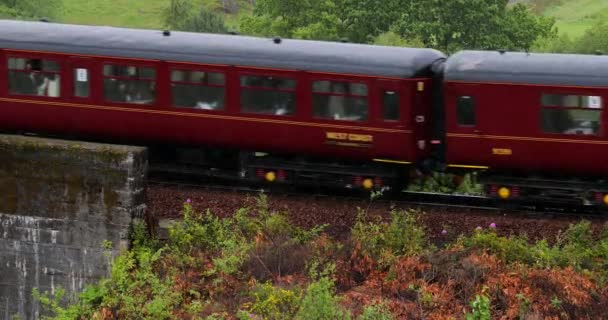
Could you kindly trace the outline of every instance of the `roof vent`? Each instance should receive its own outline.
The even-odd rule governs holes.
[[[42,18],[40,18],[39,21],[42,22],[46,22],[46,23],[50,22],[48,18],[44,17]]]
[[[596,50],[595,53],[595,55],[603,55],[603,52],[600,50]]]
[[[273,42],[276,44],[280,44],[282,41],[283,40],[279,37],[275,37],[274,39],[273,37]]]
[[[171,35],[171,31],[169,30],[164,30],[163,32],[163,36],[169,36]]]
[[[237,35],[239,34],[235,31],[228,31],[227,33],[230,35]]]
[[[499,49],[498,52],[502,55],[506,53],[506,50],[504,49]]]

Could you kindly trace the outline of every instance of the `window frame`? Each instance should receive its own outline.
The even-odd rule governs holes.
[[[292,118],[297,116],[302,103],[298,102],[299,90],[302,82],[304,82],[300,76],[293,72],[264,72],[261,70],[256,71],[252,70],[240,70],[235,73],[235,87],[238,93],[237,109],[236,109],[239,114],[261,116],[284,117]],[[251,90],[267,92],[282,92],[291,93],[294,99],[293,106],[293,112],[289,114],[277,114],[245,111],[244,108],[242,90]],[[293,81],[294,83],[293,88],[289,89],[282,88],[278,89],[260,86],[242,86],[242,77],[275,77]]]
[[[307,91],[309,95],[310,103],[310,117],[315,120],[332,121],[341,123],[348,122],[361,124],[362,123],[372,123],[372,113],[374,84],[367,78],[355,78],[333,77],[320,74],[312,74],[309,78]],[[331,97],[332,96],[342,97],[365,100],[367,108],[367,115],[366,119],[362,120],[338,119],[315,116],[315,105],[314,103],[315,95]],[[320,92],[314,90],[315,82],[326,81],[344,83],[352,83],[361,84],[366,87],[366,95],[361,95],[349,93]],[[400,120],[392,121],[394,123]]]
[[[5,78],[6,84],[4,88],[7,95],[14,96],[19,96],[31,98],[56,100],[64,98],[66,82],[65,71],[66,68],[65,57],[61,55],[30,52],[18,52],[7,50],[4,56],[4,62],[6,66],[5,72]],[[29,73],[34,72],[42,74],[51,74],[59,76],[59,95],[55,96],[31,94],[12,92],[10,88],[10,79],[9,79],[11,72],[16,72]],[[33,59],[52,61],[56,63],[59,69],[58,71],[45,71],[41,70],[37,71],[28,71],[24,69],[11,69],[9,65],[9,60],[13,58],[29,60],[35,60]]]
[[[538,125],[539,130],[542,134],[551,135],[558,135],[572,137],[572,136],[585,137],[600,137],[603,133],[603,119],[604,109],[606,106],[606,98],[600,93],[580,92],[573,92],[565,93],[564,91],[554,92],[540,92],[539,101],[539,110],[538,114],[539,118]],[[543,110],[555,110],[565,112],[576,110],[589,111],[598,113],[598,128],[596,133],[586,134],[582,134],[558,132],[552,132],[546,131],[543,125]],[[543,100],[546,95],[557,96],[574,96],[578,97],[578,106],[556,105],[545,105]],[[586,107],[581,106],[581,97],[600,97],[600,108]]]
[[[99,60],[96,76],[100,78],[100,84],[99,97],[104,103],[115,104],[146,107],[148,108],[153,107],[157,107],[161,99],[159,92],[164,81],[162,78],[163,77],[162,66],[154,61],[143,61],[124,59],[109,60]],[[113,101],[108,99],[105,90],[105,79],[113,79],[127,81],[146,81],[155,83],[154,90],[154,98],[152,102],[146,104],[129,102],[127,101]],[[136,78],[121,76],[105,76],[104,71],[106,65],[121,66],[128,67],[132,66],[138,68],[150,68],[154,70],[155,76],[154,78],[143,78],[139,76]]]
[[[176,64],[167,65],[167,70],[168,102],[171,108],[178,108],[184,110],[188,110],[206,112],[227,112],[229,107],[228,103],[230,71],[226,69],[216,68],[198,65],[182,64]],[[223,105],[221,109],[202,109],[184,106],[180,106],[175,103],[173,92],[173,84],[202,87],[220,88],[224,88]],[[223,85],[206,83],[200,83],[185,81],[173,81],[172,77],[174,71],[191,72],[217,73],[223,75]]]

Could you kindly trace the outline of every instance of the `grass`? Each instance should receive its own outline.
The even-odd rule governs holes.
[[[87,1],[79,0],[63,0],[63,7],[59,15],[58,20],[65,23],[116,26],[138,28],[161,29],[165,27],[163,22],[162,13],[163,9],[169,5],[170,0],[91,0]],[[226,14],[225,16],[227,25],[232,28],[236,26],[239,14],[247,14],[253,9],[247,0],[239,0],[239,6],[241,10],[238,14]],[[219,9],[218,1],[214,0],[193,0],[195,7],[202,5],[212,9]]]
[[[575,38],[580,36],[591,26],[598,21],[608,19],[608,1],[602,0],[567,0],[556,6],[551,6],[545,10],[544,15],[555,17],[557,21],[556,24],[560,33],[568,35]]]

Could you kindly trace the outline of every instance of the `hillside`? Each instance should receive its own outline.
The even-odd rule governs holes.
[[[561,4],[548,7],[543,13],[545,15],[555,17],[557,20],[557,26],[559,29],[560,33],[566,33],[573,37],[581,36],[587,28],[599,21],[603,20],[605,21],[608,17],[608,1],[604,0],[568,0],[566,1],[561,1]]]
[[[169,5],[170,0],[91,0],[87,1],[77,0],[63,0],[63,7],[59,19],[62,22],[80,24],[117,26],[127,27],[160,29],[164,27],[163,25],[162,10]],[[220,11],[221,1],[217,0],[192,0],[192,1]],[[246,0],[238,0],[237,3],[240,12],[250,12],[251,8],[250,1]],[[235,26],[238,14],[226,14],[226,22],[231,27]]]

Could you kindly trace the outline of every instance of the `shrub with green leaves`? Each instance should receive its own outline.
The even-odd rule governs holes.
[[[301,303],[301,307],[296,315],[295,319],[300,320],[324,320],[345,319],[349,319],[350,315],[343,309],[339,303],[339,298],[334,295],[334,285],[332,280],[327,277],[322,277],[316,281],[311,283],[308,287],[305,295]]]
[[[290,289],[279,288],[274,286],[270,283],[266,283],[257,286],[251,293],[253,301],[248,309],[249,313],[269,320],[290,320],[294,318],[300,307],[302,296],[302,291],[296,288]]]
[[[420,217],[419,212],[412,210],[406,211],[395,211],[391,212],[391,219],[389,222],[377,221],[366,221],[364,213],[360,212],[358,216],[355,224],[351,230],[351,235],[353,240],[360,245],[364,254],[368,254],[383,264],[388,265],[399,256],[406,256],[417,255],[422,253],[430,247],[426,238],[425,229],[419,219]]]

